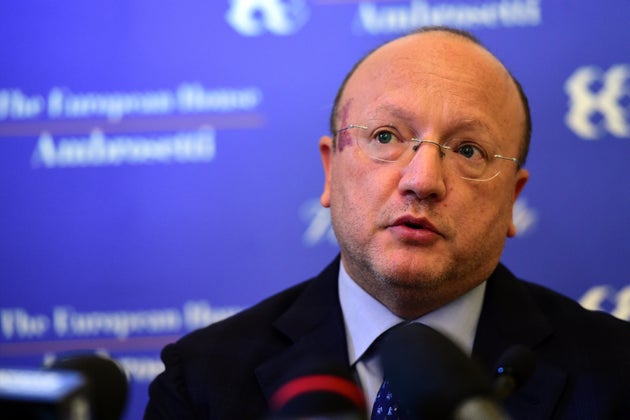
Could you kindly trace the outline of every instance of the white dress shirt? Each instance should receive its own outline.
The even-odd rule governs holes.
[[[338,288],[339,296],[344,319],[348,348],[349,362],[356,371],[364,391],[369,411],[383,380],[383,374],[377,357],[364,355],[375,339],[388,329],[404,321],[365,291],[351,279],[342,264],[340,266]],[[486,285],[484,282],[462,296],[442,307],[422,316],[414,321],[430,326],[452,340],[467,354],[471,354]]]

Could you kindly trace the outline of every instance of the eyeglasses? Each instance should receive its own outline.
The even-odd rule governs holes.
[[[415,137],[410,133],[404,134],[391,123],[384,123],[377,121],[371,121],[369,125],[351,124],[336,131],[337,141],[345,133],[352,136],[360,148],[366,155],[375,160],[385,162],[400,162],[408,164],[422,144],[426,143],[438,146],[445,169],[464,179],[474,181],[488,181],[493,179],[501,173],[501,161],[510,161],[520,166],[518,159],[499,154],[496,146],[487,142],[465,138],[452,137],[441,143],[430,140],[423,140]]]

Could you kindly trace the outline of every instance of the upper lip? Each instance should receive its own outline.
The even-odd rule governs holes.
[[[427,219],[423,217],[416,217],[409,215],[398,217],[390,226],[407,226],[421,229],[425,229],[441,235],[441,232]]]

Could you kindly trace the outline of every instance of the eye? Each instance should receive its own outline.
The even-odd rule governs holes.
[[[467,159],[474,160],[487,160],[487,154],[484,149],[480,146],[476,144],[472,143],[463,142],[453,147],[453,151],[458,154]]]
[[[395,127],[388,125],[375,129],[373,132],[372,137],[375,142],[380,145],[391,145],[399,143],[404,143],[403,137],[398,131]]]
[[[389,144],[393,139],[394,141],[395,137],[393,133],[389,131],[381,131],[376,134],[376,140],[381,144]]]

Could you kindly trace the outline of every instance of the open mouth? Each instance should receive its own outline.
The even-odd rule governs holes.
[[[443,236],[441,234],[427,219],[409,216],[403,216],[396,220],[392,225],[392,227],[402,227],[416,231],[420,231],[425,230],[425,231],[434,233],[438,235]]]
[[[421,223],[410,222],[406,222],[402,224],[405,226],[414,229],[425,229],[424,225],[420,224]]]

